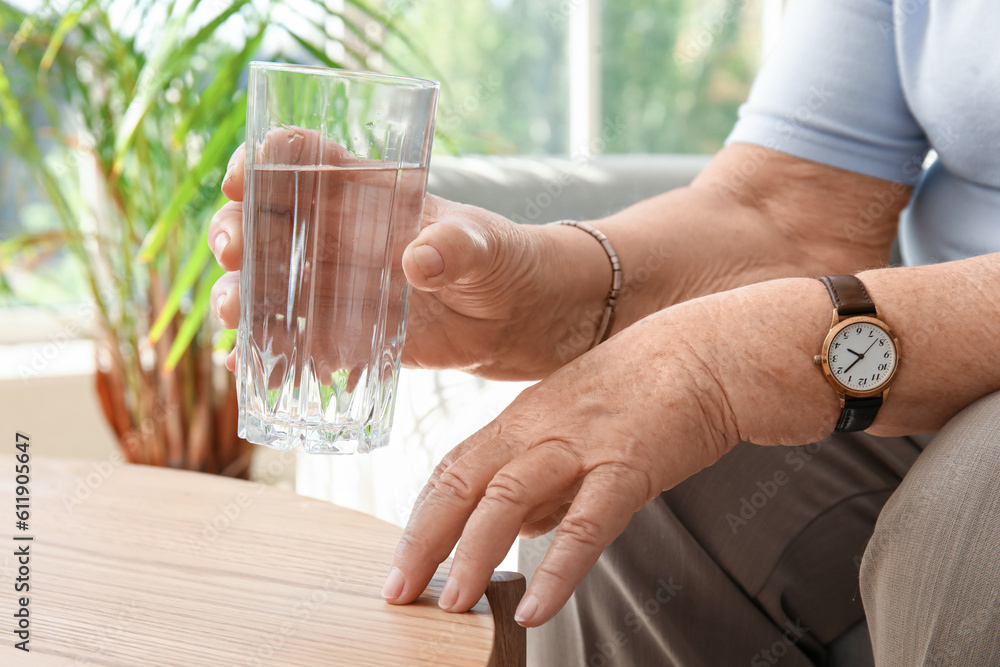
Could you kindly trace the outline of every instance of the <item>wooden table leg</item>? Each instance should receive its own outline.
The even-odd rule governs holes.
[[[524,576],[518,573],[496,571],[492,576],[486,594],[493,615],[495,630],[493,646],[488,667],[526,667],[526,629],[518,624],[514,619],[516,608],[526,589],[526,582]]]

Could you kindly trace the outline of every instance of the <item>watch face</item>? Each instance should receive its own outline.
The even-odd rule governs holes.
[[[830,373],[837,382],[852,393],[876,393],[886,385],[894,373],[898,359],[897,349],[892,334],[873,322],[860,319],[845,322],[843,327],[833,335],[827,350],[827,360]]]

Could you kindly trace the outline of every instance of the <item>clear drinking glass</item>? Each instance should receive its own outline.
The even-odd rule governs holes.
[[[310,453],[365,453],[388,442],[405,330],[409,289],[401,268],[402,251],[419,232],[439,87],[436,82],[368,73],[267,63],[251,63],[248,90],[243,264],[240,281],[241,305],[236,368],[239,409],[239,434],[251,442],[287,450],[301,442]]]

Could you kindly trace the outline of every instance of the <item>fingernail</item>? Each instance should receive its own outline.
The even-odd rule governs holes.
[[[390,570],[381,593],[385,600],[396,600],[401,594],[405,585],[405,581],[402,574],[398,568],[394,567]]]
[[[225,232],[220,232],[216,237],[213,248],[214,248],[214,253],[217,259],[221,259],[223,253],[231,241],[230,236]]]
[[[227,297],[227,293],[222,293],[217,297],[216,304],[216,313],[217,317],[221,318],[221,313],[222,309]]]
[[[440,253],[433,247],[429,245],[421,245],[414,248],[412,252],[415,260],[426,278],[433,278],[444,272],[444,262]]]
[[[537,611],[538,605],[538,601],[534,595],[527,595],[521,601],[515,613],[514,618],[517,623],[524,625],[530,621]]]
[[[455,605],[459,596],[459,590],[457,582],[453,579],[449,577],[439,599],[439,607],[449,612]]]

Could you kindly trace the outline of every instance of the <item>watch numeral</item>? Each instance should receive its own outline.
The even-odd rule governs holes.
[[[878,344],[880,347],[884,346],[885,342],[884,339],[880,339],[878,342]]]
[[[836,373],[839,374],[843,372],[843,367],[838,367]]]
[[[865,386],[867,381],[867,378],[860,378],[859,381],[859,385],[861,386]]]
[[[874,337],[874,331],[869,331],[869,336],[867,337],[871,338]]]
[[[863,333],[862,332],[862,328],[861,327],[857,327],[856,329],[856,333],[859,334]]]
[[[881,374],[877,374],[873,376],[873,382],[877,382],[881,378]]]
[[[883,363],[878,365],[878,370],[881,371],[887,371],[888,369],[889,364],[887,363]]]
[[[833,355],[831,361],[834,363],[838,362],[837,361],[838,355]]]
[[[891,358],[891,353],[890,351],[886,351],[884,354],[884,358],[888,359]]]
[[[840,344],[840,343],[835,342],[834,344],[834,348],[837,349],[839,348]]]

